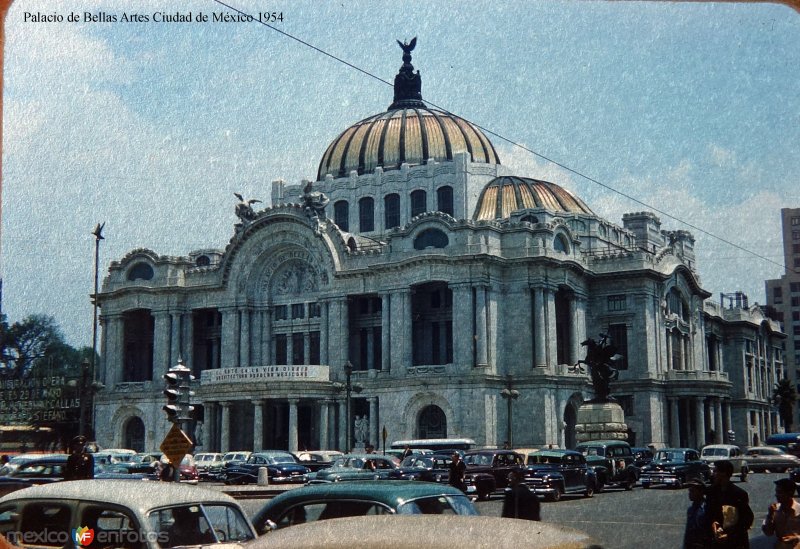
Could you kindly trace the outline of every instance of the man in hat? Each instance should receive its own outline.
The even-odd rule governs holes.
[[[685,549],[697,549],[706,548],[711,546],[712,536],[711,526],[708,514],[707,505],[705,499],[705,483],[700,479],[691,479],[685,483],[688,488],[688,496],[691,503],[687,511],[687,519],[685,529],[683,547]]]
[[[763,522],[762,529],[763,533],[768,536],[777,536],[776,549],[787,549],[800,547],[800,505],[793,497],[796,491],[796,484],[789,478],[783,478],[775,481],[775,496],[777,501],[769,506],[767,515]]]
[[[733,474],[733,464],[726,459],[715,462],[712,486],[706,489],[706,497],[709,516],[712,523],[712,532],[714,536],[713,547],[723,547],[729,549],[750,549],[748,531],[753,522],[753,512],[749,505],[749,497],[747,492],[730,481]]]
[[[94,478],[94,460],[91,454],[85,451],[86,441],[85,436],[76,436],[72,441],[70,445],[70,455],[67,460],[64,476],[64,480],[73,480],[90,479]]]

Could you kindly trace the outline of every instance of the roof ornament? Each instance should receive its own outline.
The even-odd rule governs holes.
[[[394,85],[394,99],[392,104],[390,105],[389,110],[411,107],[425,107],[421,95],[421,79],[419,71],[414,74],[414,68],[410,61],[412,60],[411,53],[416,45],[417,38],[415,37],[409,42],[397,42],[403,51],[403,64],[395,78]]]
[[[252,204],[261,202],[260,200],[256,199],[245,200],[241,194],[233,192],[235,196],[239,201],[235,207],[235,213],[244,226],[255,219],[256,214],[252,207]]]
[[[321,234],[323,223],[326,218],[325,209],[330,200],[325,194],[319,191],[312,191],[313,184],[309,181],[305,181],[305,185],[303,189],[303,193],[300,197],[306,214],[309,219],[315,223],[315,234]]]

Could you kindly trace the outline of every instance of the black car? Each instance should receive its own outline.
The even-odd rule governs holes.
[[[267,469],[268,480],[269,484],[296,483],[306,483],[309,470],[293,454],[283,451],[267,451],[252,453],[245,462],[226,464],[223,474],[225,484],[238,484],[257,483],[259,471],[262,467]]]
[[[634,459],[634,465],[640,469],[646,465],[650,464],[652,462],[654,455],[653,451],[649,448],[645,447],[632,447],[631,449]]]
[[[511,471],[524,469],[524,458],[519,454],[510,450],[478,450],[466,452],[463,457],[466,468],[464,481],[467,487],[467,494],[475,493],[480,500],[488,499],[493,492],[504,489],[508,484],[508,476]]]
[[[544,450],[530,455],[524,473],[524,481],[535,493],[553,501],[559,501],[563,494],[579,493],[592,498],[597,485],[597,477],[595,471],[587,465],[585,458],[580,452],[569,450],[555,449],[557,450]]]
[[[410,480],[416,480],[432,482],[440,482],[447,483],[449,478],[449,467],[452,461],[450,456],[432,455],[412,455],[402,460],[399,471],[403,479]]]
[[[711,476],[710,466],[700,458],[700,453],[697,449],[685,448],[665,448],[657,451],[652,462],[641,470],[640,480],[644,489],[656,484],[663,484],[677,488],[682,487],[688,480],[697,479],[708,481]]]
[[[640,469],[634,464],[635,458],[628,443],[620,440],[597,440],[579,443],[575,449],[584,455],[588,465],[594,469],[597,475],[597,484],[596,491],[600,492],[606,487],[621,487],[627,490],[631,490],[639,477]]]

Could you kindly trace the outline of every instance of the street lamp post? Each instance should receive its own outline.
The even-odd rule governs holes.
[[[352,384],[352,378],[353,366],[351,362],[347,361],[344,366],[344,370],[346,378],[345,388],[346,400],[346,435],[345,439],[346,443],[346,452],[350,452],[352,450],[351,443],[351,430],[353,426],[351,408],[352,392],[359,393],[363,390],[361,386]]]
[[[80,395],[79,422],[79,434],[86,436],[87,434],[87,412],[88,380],[88,376],[90,367],[90,363],[89,359],[85,359],[82,363],[80,381],[79,387]]]
[[[105,223],[98,223],[92,233],[95,237],[94,277],[93,308],[93,323],[92,346],[92,353],[90,361],[88,365],[89,371],[85,374],[91,374],[93,391],[100,384],[96,378],[96,366],[95,361],[97,353],[98,311],[99,271],[99,249],[100,241],[104,239],[102,233]],[[83,401],[84,398],[82,394],[81,401],[81,409],[82,413],[81,426],[81,434],[88,434],[84,432],[84,421],[86,413],[84,410]],[[85,381],[82,385],[82,390],[87,390]],[[90,429],[93,431],[93,424]],[[93,398],[94,392],[91,393]]]
[[[500,393],[503,399],[507,400],[507,439],[509,448],[513,448],[513,431],[512,427],[513,421],[513,401],[517,399],[520,395],[519,391],[513,389],[513,376],[509,374],[506,378],[506,387]]]

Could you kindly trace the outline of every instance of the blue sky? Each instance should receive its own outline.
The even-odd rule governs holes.
[[[271,180],[313,178],[326,145],[350,124],[386,109],[391,101],[391,88],[257,23],[155,23],[152,14],[233,12],[211,0],[180,1],[16,0],[6,19],[2,231],[3,311],[14,321],[34,312],[54,315],[73,345],[91,342],[92,229],[99,220],[107,223],[101,251],[101,272],[133,248],[146,247],[164,255],[183,255],[194,249],[226,246],[235,224],[233,191],[267,200]],[[780,207],[799,207],[798,178],[800,171],[800,13],[772,4],[616,2],[454,2],[277,2],[231,0],[227,3],[251,14],[267,8],[284,13],[276,27],[391,82],[402,61],[395,39],[419,38],[413,62],[423,76],[423,98],[575,170],[780,263]],[[781,275],[781,268],[694,231],[703,286],[716,294],[743,289],[753,301],[764,302],[763,280]],[[502,161],[521,175],[551,180],[576,192],[598,213],[621,225],[621,214],[646,208],[494,137]],[[121,16],[123,12],[149,15],[150,23],[83,23],[84,12]],[[25,12],[63,15],[63,23],[24,23]],[[662,215],[663,229],[686,228]],[[79,13],[79,23],[66,22],[70,12]]]

